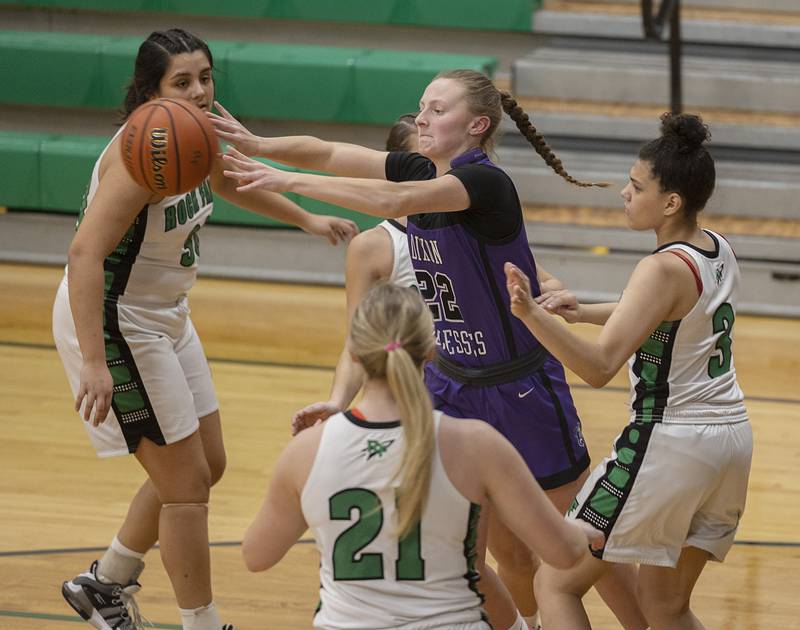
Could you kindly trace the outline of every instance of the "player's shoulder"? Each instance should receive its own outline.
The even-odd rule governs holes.
[[[347,260],[347,272],[351,275],[356,274],[361,277],[379,278],[388,277],[391,273],[394,255],[392,238],[386,229],[377,226],[360,233],[353,238],[348,245],[346,256]]]
[[[348,251],[351,250],[358,253],[368,253],[374,250],[375,247],[385,246],[391,242],[391,237],[387,229],[384,229],[381,224],[363,231],[356,235],[350,242],[348,246]]]
[[[326,423],[321,423],[302,431],[291,439],[282,452],[276,465],[276,473],[284,475],[293,480],[298,488],[303,487],[319,450]]]
[[[672,253],[676,250],[666,249],[646,256],[639,261],[634,270],[634,274],[641,276],[646,276],[662,280],[680,270],[680,267],[686,268],[686,264],[679,255]]]
[[[440,436],[442,440],[461,443],[466,453],[473,449],[481,450],[490,445],[497,439],[498,432],[486,422],[479,419],[458,419],[443,415],[440,430]]]

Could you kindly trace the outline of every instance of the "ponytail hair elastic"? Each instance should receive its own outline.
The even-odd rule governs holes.
[[[387,343],[384,347],[385,351],[389,353],[397,349],[402,347],[402,342],[398,340]]]

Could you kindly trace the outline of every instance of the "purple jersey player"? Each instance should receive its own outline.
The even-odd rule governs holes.
[[[504,110],[508,113],[537,152],[562,177],[574,185],[589,186],[570,177],[512,96],[499,92],[488,78],[474,71],[460,70],[442,73],[429,84],[421,98],[417,124],[420,153],[384,152],[307,137],[261,138],[252,135],[221,108],[223,116],[210,115],[221,139],[234,145],[225,158],[229,167],[225,174],[238,181],[240,191],[261,188],[279,192],[290,191],[382,217],[408,216],[408,243],[419,289],[434,314],[438,351],[435,363],[427,368],[426,379],[435,407],[454,417],[484,418],[514,444],[555,505],[564,513],[588,472],[589,458],[562,366],[510,312],[502,264],[509,259],[535,279],[536,266],[527,240],[519,198],[511,179],[487,157]],[[525,617],[536,614],[531,578],[537,561],[508,528],[489,514],[489,547],[498,562],[498,573]],[[526,628],[504,590],[487,567],[482,572],[481,588],[487,593],[487,608],[495,628]],[[636,607],[630,582],[612,576],[613,609],[626,628],[645,629],[646,623]],[[266,156],[292,165],[347,177],[330,177],[279,171],[245,156]]]

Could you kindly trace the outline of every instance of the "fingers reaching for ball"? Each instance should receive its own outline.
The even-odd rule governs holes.
[[[259,137],[252,133],[241,123],[237,120],[216,100],[213,105],[222,114],[220,115],[210,112],[205,113],[211,123],[219,139],[232,145],[242,153],[247,156],[259,155]]]
[[[288,180],[291,173],[274,168],[264,163],[252,159],[243,154],[233,146],[229,146],[226,152],[222,157],[226,167],[223,173],[226,177],[233,179],[238,183],[236,190],[240,192],[244,192],[261,189],[273,192],[288,192]]]

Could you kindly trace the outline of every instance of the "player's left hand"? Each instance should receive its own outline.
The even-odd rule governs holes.
[[[509,262],[505,262],[504,269],[506,276],[507,288],[510,299],[510,305],[512,313],[517,317],[521,319],[529,315],[536,309],[540,308],[532,298],[529,277],[517,267]]]
[[[326,237],[333,246],[340,242],[348,243],[359,231],[358,227],[353,221],[337,217],[325,215],[312,215],[308,225],[305,229],[309,234]]]
[[[289,184],[290,172],[278,169],[248,157],[230,145],[222,158],[226,167],[222,174],[238,182],[237,192],[245,192],[256,189],[262,189],[273,192],[281,193],[289,191]]]

